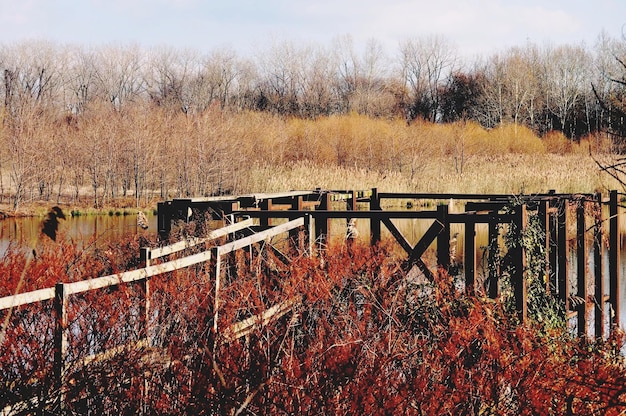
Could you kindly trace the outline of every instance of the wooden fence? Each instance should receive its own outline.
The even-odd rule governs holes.
[[[75,283],[59,283],[53,287],[1,298],[0,310],[12,310],[42,301],[53,300],[55,315],[54,344],[54,378],[58,388],[60,404],[64,402],[63,391],[67,381],[66,366],[68,318],[67,304],[72,295],[132,282],[141,284],[145,293],[141,309],[146,326],[150,312],[150,277],[213,260],[215,283],[213,329],[222,331],[227,342],[250,333],[255,327],[287,314],[299,301],[298,297],[289,299],[255,316],[225,328],[219,328],[220,290],[223,258],[234,251],[260,243],[284,233],[303,236],[298,243],[307,253],[322,253],[332,234],[331,219],[345,220],[338,233],[344,236],[350,219],[362,219],[369,224],[369,241],[373,244],[381,242],[384,229],[405,252],[407,269],[416,266],[428,278],[434,279],[437,267],[451,268],[451,228],[455,225],[463,226],[463,280],[467,293],[477,293],[479,272],[476,257],[477,248],[476,235],[477,224],[486,224],[488,228],[488,258],[493,262],[502,227],[507,227],[519,241],[527,228],[530,215],[536,216],[540,222],[542,251],[545,255],[545,288],[565,304],[567,318],[575,320],[579,335],[589,335],[590,327],[596,337],[607,337],[607,330],[620,325],[620,194],[612,190],[606,199],[599,194],[558,194],[552,193],[525,196],[458,194],[383,193],[375,189],[364,191],[301,191],[276,194],[258,194],[245,196],[176,200],[159,203],[159,233],[168,235],[176,223],[201,220],[207,214],[213,219],[230,220],[231,224],[213,231],[206,237],[189,239],[160,248],[143,248],[141,254],[147,266],[143,268]],[[510,277],[520,320],[527,319],[527,247],[520,243],[509,252],[513,273]],[[396,222],[407,219],[417,219],[430,222],[425,232],[412,244]],[[81,365],[108,359],[125,349],[150,345],[149,331],[145,330],[146,336],[133,345],[124,345],[84,358]],[[498,269],[491,266],[482,281],[487,295],[494,298],[499,295]],[[214,244],[210,248],[178,259],[157,263],[156,260],[203,244]],[[33,402],[1,404],[0,415],[9,414],[22,407],[34,406]],[[436,265],[428,265],[423,256],[432,245],[436,255]],[[450,208],[450,200],[465,203],[460,213]],[[214,241],[229,236],[231,241],[218,245]],[[571,255],[575,256],[575,270],[570,270]],[[398,209],[400,205],[418,207],[420,209]],[[236,235],[242,230],[253,230],[242,237]]]
[[[203,244],[210,244],[223,237],[234,236],[237,232],[255,227],[253,219],[247,218],[210,232],[206,237],[194,238],[157,248],[142,248],[141,256],[146,261],[146,267],[117,274],[71,283],[58,283],[52,287],[6,297],[0,299],[0,311],[6,310],[10,313],[15,309],[51,299],[54,303],[55,324],[54,335],[54,368],[55,391],[59,392],[58,396],[50,399],[57,401],[58,408],[62,408],[65,401],[64,392],[68,381],[67,377],[66,358],[68,350],[68,302],[71,296],[91,291],[133,282],[141,284],[145,295],[141,307],[144,325],[148,325],[150,310],[150,278],[159,275],[213,260],[216,264],[214,274],[216,280],[215,289],[214,330],[224,330],[224,340],[231,341],[247,334],[255,328],[266,324],[286,314],[300,299],[294,298],[273,306],[259,315],[225,328],[218,328],[220,269],[223,257],[236,250],[250,246],[256,243],[268,241],[278,235],[300,229],[305,225],[305,218],[299,218],[220,245],[214,245],[203,251],[177,259],[153,264],[158,259]],[[151,346],[148,328],[144,328],[145,337],[131,344],[126,344],[83,358],[78,367],[110,359],[127,350]],[[53,403],[39,403],[37,397],[17,403],[1,403],[0,415],[8,415],[32,408],[45,408]]]
[[[383,193],[374,188],[370,190],[322,190],[226,197],[172,200],[159,206],[160,232],[168,233],[173,223],[201,218],[204,212],[216,217],[247,215],[268,224],[279,219],[293,219],[308,215],[313,223],[311,240],[316,241],[320,251],[331,236],[331,219],[343,219],[347,223],[352,219],[361,219],[369,222],[370,240],[373,245],[381,240],[382,225],[407,254],[409,267],[415,265],[430,279],[438,265],[448,270],[450,263],[451,226],[459,223],[463,228],[464,257],[463,272],[466,291],[473,294],[477,285],[478,267],[476,260],[476,226],[487,223],[490,242],[496,242],[500,236],[502,227],[511,227],[518,235],[513,238],[521,239],[527,227],[529,215],[535,215],[539,219],[545,260],[545,288],[564,303],[567,318],[575,320],[578,334],[585,335],[592,325],[595,336],[604,337],[611,328],[620,325],[621,308],[620,277],[620,257],[621,243],[619,222],[621,194],[611,190],[606,198],[599,194],[559,194],[553,191],[542,194],[524,195],[478,194]],[[517,310],[522,321],[527,318],[527,254],[523,245],[519,245],[507,256],[513,263],[511,281],[513,285]],[[394,221],[405,219],[432,220],[428,229],[415,244],[411,244]],[[499,294],[497,267],[489,267],[487,295],[494,298]],[[432,244],[436,245],[437,264],[429,267],[421,257]],[[449,201],[465,204],[461,212],[452,212]],[[489,254],[494,261],[497,247],[491,247]],[[410,205],[419,209],[397,209],[403,205]],[[346,227],[341,226],[338,234],[345,235]],[[576,265],[574,270],[569,270],[572,262]]]

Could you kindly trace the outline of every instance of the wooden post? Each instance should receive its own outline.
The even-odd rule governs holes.
[[[215,262],[214,270],[215,280],[214,308],[214,313],[213,328],[214,336],[217,337],[218,330],[219,304],[219,294],[221,278],[221,257],[219,247],[215,247],[211,249],[212,253],[211,256]]]
[[[300,239],[301,231],[303,230],[295,229],[289,231],[290,249],[296,252],[299,247],[300,249],[303,242]],[[303,208],[303,196],[298,196],[293,198],[292,198],[290,210],[294,210],[301,211]]]
[[[346,244],[349,250],[351,249],[358,234],[358,231],[356,227],[356,218],[350,218],[346,217],[346,230],[345,234],[346,238]],[[352,189],[350,198],[348,198],[346,207],[347,211],[357,211],[357,191]]]
[[[551,271],[550,266],[550,223],[548,209],[548,200],[542,199],[539,204],[538,213],[540,223],[543,234],[543,238],[541,242],[545,254],[544,261],[545,263],[543,281],[546,293],[551,293],[550,278]]]
[[[450,242],[451,236],[450,225],[448,218],[449,209],[448,205],[438,205],[436,219],[444,225],[442,232],[437,236],[437,261],[439,266],[448,271],[451,263],[450,254]]]
[[[303,246],[303,250],[306,256],[311,256],[313,251],[313,238],[314,234],[312,216],[311,214],[305,214],[304,219],[304,229],[302,238],[303,238],[302,244]]]
[[[159,234],[161,239],[165,240],[169,235],[171,230],[172,214],[171,201],[157,203],[157,226]]]
[[[273,206],[272,201],[270,198],[265,198],[267,199],[262,200],[260,204],[260,209],[266,211],[270,211],[273,209],[272,204]],[[270,223],[270,221],[269,217],[265,217],[260,219],[260,225],[265,228],[269,227]]]
[[[620,289],[620,271],[621,243],[619,223],[620,218],[619,209],[618,193],[615,189],[610,192],[610,226],[609,237],[610,241],[609,246],[609,262],[610,300],[613,314],[612,325],[618,329],[620,326],[620,319],[621,307],[620,302],[621,298]]]
[[[603,224],[602,201],[602,193],[595,193],[595,215],[594,238],[594,286],[596,303],[594,319],[595,335],[598,338],[603,339],[605,335],[604,325],[605,317],[605,307],[603,269]]]
[[[497,259],[499,258],[499,244],[498,240],[499,236],[499,230],[497,218],[495,218],[496,214],[495,212],[490,214],[488,228],[489,226],[488,235],[488,281],[488,296],[492,299],[496,299],[499,294],[499,284],[498,280],[499,272],[499,267]]]
[[[475,262],[476,233],[475,228],[476,222],[472,219],[468,219],[465,223],[464,258],[465,288],[468,295],[473,295],[475,291],[476,261]]]
[[[381,222],[378,217],[372,216],[370,219],[370,231],[371,235],[370,240],[373,246],[377,244],[381,241]],[[378,193],[377,188],[372,188],[372,194],[370,198],[370,211],[377,211],[381,210],[380,199]]]
[[[550,274],[548,279],[551,291],[554,297],[558,294],[557,271],[558,267],[557,253],[558,255],[558,246],[557,241],[558,235],[557,230],[558,216],[551,212],[548,214],[549,230],[549,251],[548,255],[549,269]],[[551,211],[556,208],[552,199],[549,206],[550,210]]]
[[[65,391],[66,364],[65,361],[67,352],[68,344],[66,329],[68,325],[68,321],[67,306],[68,296],[66,292],[64,283],[60,282],[55,285],[55,296],[54,300],[55,320],[54,345],[54,375],[59,401],[59,407],[63,413],[65,406]]]
[[[523,234],[527,224],[527,209],[526,205],[517,206],[515,212],[516,216],[515,220],[516,234],[515,238],[519,241],[513,253],[512,258],[515,274],[511,277],[514,290],[516,308],[520,322],[526,322],[527,318],[527,288],[525,275],[526,267],[526,253],[522,243]]]
[[[587,286],[587,274],[586,269],[587,260],[585,234],[586,223],[585,220],[585,202],[581,200],[577,203],[576,215],[577,219],[576,223],[577,259],[577,296],[582,302],[576,306],[577,314],[577,318],[578,336],[586,335],[587,327],[586,310],[588,289]]]
[[[559,208],[557,223],[557,249],[558,253],[557,258],[558,265],[557,276],[557,285],[560,299],[563,303],[565,310],[565,318],[567,318],[567,314],[569,310],[569,296],[568,265],[567,227],[569,203],[567,199],[563,199]]]
[[[318,248],[318,253],[322,253],[325,248],[330,228],[330,219],[328,218],[321,220],[316,217],[315,224],[315,236]],[[327,191],[320,194],[320,204],[316,208],[317,211],[327,211],[330,206],[330,195]]]

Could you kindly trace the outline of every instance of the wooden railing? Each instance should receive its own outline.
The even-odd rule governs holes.
[[[156,264],[150,264],[157,259],[203,244],[211,243],[218,239],[254,226],[253,219],[249,218],[210,232],[205,238],[194,238],[158,248],[143,248],[141,256],[146,260],[146,267],[134,270],[78,282],[66,283],[61,282],[52,287],[6,297],[0,299],[0,310],[9,310],[48,300],[54,300],[55,321],[54,338],[54,360],[53,367],[56,391],[60,392],[59,403],[64,403],[63,392],[67,382],[66,356],[68,351],[68,301],[72,295],[133,282],[139,283],[143,285],[145,295],[142,307],[145,326],[150,312],[150,294],[149,281],[151,277],[214,260],[216,265],[214,272],[215,286],[214,331],[218,330],[219,291],[221,270],[220,265],[224,256],[236,250],[250,246],[256,243],[268,241],[278,235],[298,229],[305,225],[305,218],[296,219],[288,222],[221,245],[214,245],[203,251],[180,258]],[[257,326],[262,326],[288,313],[299,300],[297,297],[276,305],[261,313],[224,329],[224,341],[229,342],[247,334]],[[143,331],[146,337],[130,344],[122,345],[82,358],[80,365],[84,366],[112,358],[121,352],[130,349],[145,348],[152,345],[147,328]],[[39,404],[34,398],[24,402],[5,404],[0,409],[0,415],[8,415],[19,409]]]

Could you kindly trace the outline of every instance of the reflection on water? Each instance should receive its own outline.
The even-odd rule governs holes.
[[[138,227],[136,215],[121,215],[117,216],[101,215],[89,215],[87,216],[69,217],[65,220],[59,220],[58,238],[64,238],[72,240],[79,244],[96,243],[94,244],[105,243],[121,238],[130,234],[140,233],[145,234],[156,234],[157,219],[155,215],[148,216],[149,228],[145,231]],[[43,218],[11,218],[0,220],[0,258],[4,255],[10,244],[27,247],[32,246],[41,236],[41,229]]]

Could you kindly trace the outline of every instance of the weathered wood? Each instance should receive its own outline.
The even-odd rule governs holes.
[[[603,226],[602,203],[602,196],[599,192],[596,196],[596,203],[594,233],[594,295],[596,302],[594,319],[595,337],[602,339],[606,336],[604,323],[606,318],[605,309],[606,304],[604,299],[605,297],[604,293],[605,289],[603,274],[604,266],[603,243]]]
[[[513,252],[511,257],[514,267],[514,274],[511,278],[514,290],[516,308],[520,322],[526,322],[527,318],[527,299],[526,268],[527,264],[526,257],[526,253],[523,244],[519,243],[516,247],[511,249]],[[514,223],[515,231],[515,239],[520,242],[527,225],[527,213],[525,205],[521,205],[515,208],[516,219]]]
[[[381,222],[379,218],[370,217],[370,231],[371,235],[370,237],[371,245],[377,245],[381,240]],[[378,192],[377,188],[372,188],[371,192],[370,205],[370,211],[376,211],[381,210],[380,200],[378,196]]]
[[[587,326],[588,284],[587,279],[587,253],[585,235],[586,228],[585,213],[585,201],[579,201],[576,210],[576,225],[577,259],[577,296],[583,301],[576,306],[577,318],[578,335],[582,336],[586,334]]]
[[[65,404],[65,396],[63,392],[65,386],[66,368],[65,361],[67,353],[68,341],[66,330],[68,325],[68,317],[67,304],[69,295],[66,291],[66,285],[61,282],[56,284],[55,289],[54,307],[55,315],[54,344],[54,378],[56,390],[59,392],[58,401],[58,407],[63,411]]]
[[[473,222],[467,222],[465,225],[464,254],[464,262],[463,266],[465,279],[465,290],[468,295],[474,295],[475,293],[476,265],[476,224]]]
[[[498,279],[501,271],[499,265],[500,248],[499,247],[499,223],[494,219],[488,223],[488,264],[487,291],[488,295],[491,299],[495,299],[500,295]]]
[[[406,238],[403,235],[397,227],[393,223],[390,218],[382,218],[382,222],[390,232],[403,249],[406,251],[407,255],[410,255],[413,249],[413,248]]]
[[[415,261],[421,257],[430,245],[441,232],[445,228],[443,224],[436,220],[433,223],[411,250],[409,258],[410,263]]]
[[[177,242],[163,247],[155,248],[150,250],[150,259],[154,259],[158,258],[181,251],[185,249],[193,247],[197,245],[209,242],[216,239],[221,238],[246,228],[253,226],[254,222],[252,218],[248,218],[244,220],[209,232],[205,237],[199,238],[192,238]]]
[[[612,318],[612,323],[614,327],[619,328],[621,324],[620,320],[621,310],[620,299],[621,301],[621,295],[620,291],[621,243],[619,223],[620,217],[619,209],[618,192],[614,190],[610,192],[610,219],[609,224],[610,228],[609,235],[609,280],[611,304],[613,317]]]
[[[136,270],[124,272],[117,274],[66,284],[66,289],[68,294],[74,294],[120,284],[141,280],[149,277],[154,276],[208,261],[211,259],[211,251],[206,251],[182,258]]]
[[[221,256],[236,250],[259,242],[304,225],[304,218],[299,218],[283,224],[278,225],[266,230],[252,235],[248,237],[245,237],[218,247],[217,253]]]
[[[558,254],[557,261],[558,264],[557,277],[559,297],[565,308],[566,314],[570,308],[569,296],[570,298],[570,289],[568,280],[569,276],[568,267],[568,261],[567,232],[568,210],[568,201],[561,201],[561,205],[559,208],[557,222],[557,250]]]
[[[292,298],[271,307],[261,313],[233,324],[224,331],[222,341],[225,343],[231,342],[237,339],[250,334],[254,331],[265,326],[274,321],[279,319],[289,312],[293,310],[294,306],[298,305],[301,301],[301,296],[296,296]]]
[[[544,275],[542,276],[545,289],[548,294],[551,293],[550,281],[549,277],[551,272],[550,267],[550,224],[548,206],[548,200],[540,200],[537,216],[538,215],[542,233],[542,239],[540,242],[544,252]]]
[[[38,290],[0,298],[0,310],[9,309],[15,307],[47,300],[53,299],[55,296],[55,288],[46,288]]]
[[[448,205],[439,205],[437,208],[437,221],[444,225],[444,227],[439,234],[437,238],[437,261],[439,266],[448,271],[451,263],[450,254],[450,241],[451,237],[450,224],[448,220],[449,209]]]

